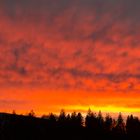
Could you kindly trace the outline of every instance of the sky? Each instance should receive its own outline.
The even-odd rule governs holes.
[[[90,108],[94,111],[102,110],[104,112],[109,112],[116,113],[118,112],[140,114],[140,27],[140,0],[23,0],[0,0],[0,111],[5,112],[11,112],[15,110],[19,113],[26,113],[32,109],[38,114],[45,114],[51,112],[58,113],[61,109],[65,109],[67,112],[76,111],[86,112]]]

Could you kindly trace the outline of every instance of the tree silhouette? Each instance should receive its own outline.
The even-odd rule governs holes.
[[[58,122],[59,126],[64,128],[66,124],[67,119],[66,118],[66,114],[64,110],[62,110],[61,109],[60,114],[58,118]]]
[[[103,129],[104,122],[103,117],[101,111],[99,111],[97,118],[98,122],[98,126],[100,130]]]
[[[89,109],[86,116],[85,121],[85,126],[89,129],[96,129],[97,123],[97,118],[95,114]]]
[[[117,126],[116,126],[120,131],[124,132],[125,130],[125,124],[121,113],[120,112],[117,120]]]
[[[35,117],[35,113],[32,109],[28,114],[28,116],[33,117]]]
[[[110,133],[112,129],[113,125],[113,119],[112,118],[108,113],[105,118],[104,127],[106,133]]]
[[[117,124],[113,127],[112,132],[113,132],[113,136],[117,139],[122,139],[120,138],[125,139],[126,137],[126,135],[125,124],[121,113],[119,113],[116,123]]]
[[[79,120],[80,118],[77,118],[77,115],[76,112],[74,112],[71,114],[71,124],[73,128],[76,128],[77,126],[79,126]],[[80,122],[80,123],[82,123]],[[80,124],[80,125],[82,125]]]
[[[134,138],[140,137],[140,123],[138,117],[133,117],[133,115],[131,115],[127,117],[126,124],[126,130],[129,137]]]
[[[40,118],[35,116],[33,111],[31,111],[29,115],[24,116],[22,115],[18,115],[14,113],[12,114],[0,113],[0,140],[23,140],[27,139],[32,140],[42,140],[49,139],[54,140],[58,139],[65,140],[65,139],[70,140],[74,139],[75,140],[80,140],[84,139],[89,140],[93,139],[104,140],[123,140],[140,139],[140,122],[138,117],[134,117],[133,115],[128,116],[125,123],[121,113],[118,116],[117,120],[113,119],[108,113],[104,118],[100,110],[97,115],[94,113],[89,109],[86,116],[85,115],[85,119],[80,112],[78,113],[74,112],[70,114],[66,114],[64,110],[61,110],[60,115],[55,115],[52,113],[48,115],[44,115]]]

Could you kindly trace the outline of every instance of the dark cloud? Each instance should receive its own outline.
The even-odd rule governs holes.
[[[5,106],[9,105],[10,106],[12,104],[18,105],[21,104],[25,104],[26,102],[27,101],[17,100],[7,100],[9,99],[5,100],[7,99],[2,100],[1,98],[0,102],[0,106],[4,105],[3,106],[7,105]]]

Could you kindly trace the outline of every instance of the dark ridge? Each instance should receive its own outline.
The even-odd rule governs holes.
[[[26,115],[17,115],[14,111],[13,114],[4,113],[0,113],[0,140],[58,140],[56,139],[65,140],[131,140],[140,139],[140,121],[138,117],[134,117],[133,115],[127,117],[126,121],[124,121],[124,120],[121,113],[119,114],[117,120],[113,119],[110,115],[106,115],[106,117],[103,117],[101,112],[98,113],[98,115],[89,110],[84,118],[81,113],[78,113],[74,112],[70,114],[67,114],[62,110],[58,116],[53,114],[52,113],[46,116],[45,115],[41,117],[35,117],[35,114],[32,110],[30,113],[25,116]]]

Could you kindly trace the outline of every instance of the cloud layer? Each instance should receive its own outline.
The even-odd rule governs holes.
[[[115,91],[126,90],[139,90],[140,84],[140,26],[139,28],[140,22],[140,1],[138,0],[90,0],[42,0],[1,0],[0,3],[0,82],[1,86],[27,86],[25,85],[34,86],[44,86],[49,89],[66,89],[105,90],[111,90]]]

